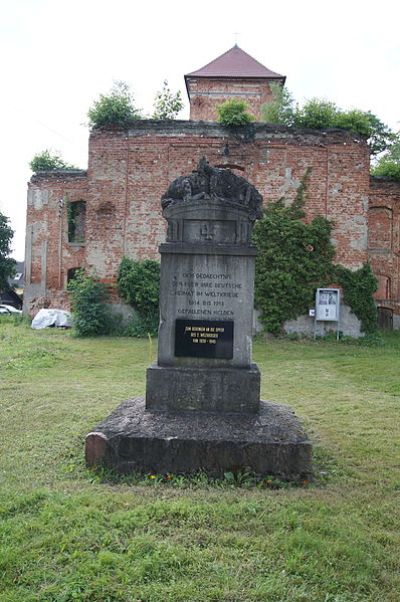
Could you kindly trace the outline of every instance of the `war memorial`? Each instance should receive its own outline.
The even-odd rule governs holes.
[[[125,401],[86,437],[86,461],[89,466],[106,466],[122,473],[141,472],[192,474],[201,470],[212,476],[223,476],[224,472],[245,470],[262,475],[276,475],[283,479],[296,479],[312,473],[312,446],[299,421],[289,407],[260,400],[260,372],[252,360],[252,342],[255,248],[251,242],[252,225],[261,215],[262,196],[248,181],[229,170],[212,167],[204,157],[192,174],[175,179],[161,199],[163,215],[168,225],[166,241],[160,245],[161,262],[160,315],[157,362],[147,369],[146,395]]]

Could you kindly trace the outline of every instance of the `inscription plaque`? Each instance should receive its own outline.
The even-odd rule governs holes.
[[[233,341],[234,321],[189,320],[177,319],[175,323],[175,357],[197,357],[221,359],[232,359],[233,355]]]

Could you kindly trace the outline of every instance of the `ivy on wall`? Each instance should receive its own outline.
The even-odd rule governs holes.
[[[360,320],[364,332],[373,332],[377,327],[377,316],[372,294],[376,288],[376,280],[369,265],[365,265],[359,270],[354,272],[343,266],[333,264],[335,251],[331,241],[332,223],[320,215],[307,224],[303,219],[305,214],[303,209],[310,170],[307,170],[298,189],[294,202],[287,206],[283,199],[270,203],[264,210],[264,217],[256,223],[253,234],[253,239],[258,249],[256,261],[255,290],[255,306],[260,312],[260,320],[265,330],[278,336],[283,330],[283,325],[286,320],[293,319],[308,312],[309,308],[313,306],[316,288],[338,283],[343,287],[344,300]]]
[[[284,199],[269,203],[264,210],[263,218],[256,223],[252,237],[258,249],[255,279],[255,307],[260,310],[260,319],[265,331],[278,335],[282,333],[284,322],[306,313],[314,304],[316,288],[339,284],[343,288],[344,301],[361,321],[362,330],[367,333],[377,329],[377,313],[372,295],[376,288],[376,280],[368,263],[356,271],[334,264],[335,249],[331,242],[332,222],[319,215],[308,223],[304,221],[305,214],[303,209],[310,170],[307,170],[301,181],[294,202],[287,205]],[[121,298],[135,308],[137,315],[130,334],[144,337],[147,333],[156,334],[158,325],[158,315],[160,267],[158,262],[151,260],[137,261],[124,257],[121,262],[118,274],[118,287]]]

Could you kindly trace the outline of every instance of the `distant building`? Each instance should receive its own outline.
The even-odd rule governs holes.
[[[165,222],[161,217],[160,198],[172,180],[195,169],[200,158],[205,155],[212,165],[229,168],[248,179],[263,194],[265,204],[284,196],[290,201],[293,197],[306,170],[311,168],[305,208],[307,217],[321,215],[333,221],[332,239],[336,247],[336,260],[349,268],[356,269],[369,259],[379,281],[379,288],[376,298],[382,322],[400,328],[399,232],[400,184],[379,178],[371,178],[369,172],[369,150],[365,138],[343,130],[302,130],[256,122],[242,134],[232,132],[216,123],[216,106],[228,98],[245,99],[254,115],[260,118],[262,104],[271,101],[271,81],[284,86],[285,77],[266,68],[235,45],[227,52],[204,67],[185,76],[190,103],[190,121],[138,121],[125,128],[110,127],[95,130],[90,133],[88,170],[42,172],[31,177],[28,189],[24,309],[32,315],[42,307],[68,307],[67,283],[78,267],[85,267],[111,286],[115,285],[118,266],[124,255],[137,259],[158,258],[158,246],[165,236]]]

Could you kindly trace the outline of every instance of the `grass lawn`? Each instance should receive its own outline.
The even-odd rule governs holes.
[[[145,370],[156,354],[156,342],[123,338],[78,340],[62,330],[31,331],[26,324],[1,319],[0,326],[0,602],[58,601],[213,601],[399,602],[400,592],[400,336],[386,336],[382,343],[371,346],[332,342],[301,342],[282,340],[254,343],[254,358],[262,372],[262,398],[291,405],[304,422],[315,445],[317,476],[315,483],[302,487],[236,486],[229,482],[211,485],[200,479],[190,482],[174,479],[167,484],[148,477],[136,482],[114,483],[86,470],[83,460],[84,436],[125,398],[144,393]]]

